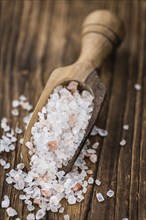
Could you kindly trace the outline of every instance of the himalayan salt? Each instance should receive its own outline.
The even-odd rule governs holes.
[[[142,87],[141,86],[141,85],[137,83],[135,84],[134,85],[135,90],[140,91]]]
[[[1,207],[4,208],[8,208],[10,204],[10,202],[9,197],[5,195],[4,198],[4,199],[1,203]]]
[[[114,195],[114,191],[112,190],[108,190],[106,194],[108,197],[113,197]]]
[[[26,219],[29,220],[35,220],[35,215],[33,213],[29,213],[31,214],[28,214]]]
[[[126,145],[126,140],[124,139],[123,138],[120,142],[121,147],[122,146]]]
[[[99,186],[101,185],[101,181],[97,179],[96,178],[95,183],[98,187]]]
[[[54,151],[56,150],[58,146],[58,142],[55,140],[51,141],[50,142],[49,140],[48,145],[49,150]]]
[[[94,183],[94,179],[91,177],[89,177],[88,182],[89,184],[93,184]]]
[[[124,131],[125,130],[129,130],[129,126],[130,125],[126,124],[124,125],[123,126]]]
[[[76,183],[76,185],[71,189],[75,192],[78,191],[82,189],[82,185],[80,183]]]
[[[7,215],[10,217],[16,216],[17,214],[16,210],[10,207],[6,209]]]
[[[91,154],[89,158],[92,163],[96,163],[97,161],[97,155],[95,154]]]
[[[64,216],[64,220],[70,220],[70,216],[67,214],[65,215]]]
[[[51,195],[51,194],[50,190],[45,189],[41,189],[41,193],[43,196],[47,196],[46,197]]]
[[[42,219],[45,215],[45,211],[42,209],[41,209],[37,211],[36,216],[36,220]]]
[[[101,193],[97,193],[96,196],[96,197],[99,202],[103,202],[104,200],[104,198],[102,194]]]

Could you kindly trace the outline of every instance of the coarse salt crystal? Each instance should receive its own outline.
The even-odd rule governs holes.
[[[141,85],[137,83],[135,84],[134,85],[135,90],[140,91],[141,89]]]
[[[19,98],[19,100],[24,102],[25,101],[27,100],[26,96],[22,95],[20,95]]]
[[[67,214],[65,215],[64,216],[64,220],[70,220],[70,216]]]
[[[104,198],[102,194],[101,193],[97,193],[96,196],[96,197],[99,202],[103,202],[104,200]]]
[[[20,104],[19,100],[13,100],[12,102],[12,106],[13,108],[17,108]]]
[[[128,218],[124,218],[121,220],[130,220]]]
[[[9,169],[10,167],[10,163],[6,163],[4,167],[4,169]]]
[[[35,220],[35,215],[33,213],[29,213],[31,214],[28,214],[26,219],[29,220]]]
[[[127,124],[123,125],[123,129],[126,130],[130,129],[129,128],[129,126],[130,125]]]
[[[91,177],[89,177],[88,182],[89,184],[93,184],[94,183],[94,179]]]
[[[97,155],[95,154],[91,154],[89,158],[92,163],[96,163],[97,161]]]
[[[18,126],[17,128],[16,126],[15,131],[17,134],[21,134],[22,132],[22,128],[21,130]]]
[[[126,140],[124,139],[123,138],[120,142],[121,147],[122,146],[126,145]]]
[[[6,209],[6,211],[9,217],[12,217],[17,215],[17,214],[16,210],[10,207]]]
[[[10,201],[8,196],[4,196],[4,199],[1,203],[1,207],[4,208],[8,208],[10,204]]]
[[[93,149],[97,149],[99,145],[99,142],[97,142],[93,144],[92,147]]]
[[[108,134],[108,132],[106,130],[99,128],[95,125],[92,130],[91,132],[91,136],[94,136],[98,134],[102,137],[106,137]]]
[[[36,216],[36,220],[38,220],[44,217],[45,215],[45,210],[43,209],[41,209],[37,211]]]
[[[11,114],[14,116],[18,116],[19,114],[19,113],[18,109],[12,109]]]
[[[105,194],[109,197],[113,197],[114,195],[114,191],[110,190],[107,190],[109,191]]]
[[[63,213],[64,211],[64,207],[62,207],[59,209],[59,213]]]
[[[1,166],[5,166],[6,165],[6,161],[2,159],[0,159],[0,162]]]
[[[93,174],[93,170],[87,170],[87,172],[89,175]]]
[[[100,186],[101,185],[101,181],[97,179],[95,181],[96,185]]]

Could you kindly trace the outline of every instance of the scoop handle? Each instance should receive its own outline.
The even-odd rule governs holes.
[[[104,60],[120,43],[123,39],[125,34],[123,22],[120,19],[120,18],[115,15],[111,12],[106,10],[99,10],[93,12],[86,17],[83,23],[82,30],[82,43],[80,56],[78,60],[79,61],[90,61],[95,68],[99,68]]]

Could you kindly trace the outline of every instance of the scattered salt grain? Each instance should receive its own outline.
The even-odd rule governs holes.
[[[17,214],[16,210],[10,207],[6,209],[7,215],[10,217],[16,216]]]
[[[17,128],[16,126],[15,131],[17,134],[21,134],[22,132],[22,128],[21,130],[18,126]]]
[[[97,193],[96,196],[96,197],[99,202],[103,202],[104,200],[104,198],[102,194],[101,193]]]
[[[141,85],[136,83],[134,86],[135,90],[140,91],[141,89]]]
[[[24,163],[19,163],[21,164],[17,164],[17,169],[24,169]]]
[[[12,106],[13,108],[17,108],[20,104],[19,100],[13,100],[12,102]]]
[[[130,125],[127,124],[123,125],[123,129],[126,130],[130,129],[129,128],[129,126]]]
[[[92,147],[93,149],[97,149],[99,145],[99,143],[97,142],[93,144]]]
[[[64,216],[64,220],[70,220],[70,216],[67,214],[65,215]]]
[[[19,113],[18,109],[12,109],[11,114],[14,116],[18,116],[19,114]]]
[[[5,195],[4,198],[4,199],[1,203],[1,207],[4,208],[8,208],[10,204],[10,202],[9,197]]]
[[[88,182],[89,184],[93,184],[94,183],[94,179],[91,177],[89,177]]]
[[[76,202],[76,198],[74,196],[70,196],[68,199],[68,203],[71,205],[75,204]]]
[[[97,161],[97,155],[95,154],[91,154],[89,158],[92,163],[96,163]]]
[[[93,170],[87,170],[87,174],[91,175],[92,173],[93,175]]]
[[[19,100],[23,102],[27,100],[26,96],[22,95],[20,95],[19,98]]]
[[[59,209],[59,213],[63,213],[64,211],[64,207],[62,207]]]
[[[124,218],[121,220],[130,220],[128,218]]]
[[[2,159],[0,159],[0,162],[1,166],[5,166],[6,165],[6,161]]]
[[[35,220],[35,215],[33,213],[29,213],[31,214],[28,214],[26,219],[29,220]]]
[[[10,163],[6,163],[4,167],[4,169],[9,169],[10,167]]]
[[[96,153],[95,149],[87,149],[87,153],[89,154],[93,154]]]
[[[41,209],[37,211],[36,216],[36,220],[38,220],[44,217],[45,215],[45,210],[43,209]]]
[[[123,138],[120,142],[121,147],[122,146],[126,145],[126,140],[124,139]]]
[[[101,181],[97,179],[95,181],[96,185],[100,186],[101,185]]]
[[[94,136],[98,134],[102,137],[106,137],[108,134],[108,132],[106,130],[99,128],[95,125],[92,130],[91,135],[92,136]]]
[[[113,197],[114,195],[114,191],[110,190],[107,190],[109,191],[105,194],[109,197]]]

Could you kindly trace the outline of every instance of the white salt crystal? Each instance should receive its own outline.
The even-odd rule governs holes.
[[[15,131],[17,134],[21,134],[22,132],[22,128],[21,130],[18,126],[17,128],[16,126]]]
[[[89,158],[92,163],[96,163],[97,161],[97,155],[95,154],[91,154]]]
[[[100,186],[101,185],[101,181],[97,179],[95,181],[96,185]]]
[[[35,220],[35,215],[33,213],[29,213],[31,214],[28,214],[26,219],[29,220]]]
[[[123,129],[126,130],[130,129],[129,128],[129,126],[130,125],[127,124],[123,125]]]
[[[4,169],[9,169],[10,167],[10,163],[6,163],[4,167]]]
[[[105,194],[109,197],[113,197],[114,195],[114,191],[110,189],[111,190],[107,190],[109,191]]]
[[[120,143],[121,147],[122,146],[126,145],[126,140],[124,139],[122,139]]]
[[[93,149],[97,149],[99,145],[99,143],[97,142],[93,144],[92,147]]]
[[[55,196],[51,196],[50,199],[50,203],[51,207],[53,205],[58,205],[59,201],[57,197]]]
[[[8,184],[12,184],[13,183],[13,179],[11,177],[7,177],[6,180],[6,181]]]
[[[74,196],[70,196],[68,199],[68,203],[71,205],[76,203],[76,198]]]
[[[12,109],[11,114],[14,116],[18,116],[19,114],[19,113],[18,109]]]
[[[67,214],[65,215],[64,216],[64,220],[70,220],[70,216]]]
[[[22,95],[20,95],[19,98],[19,100],[24,102],[25,101],[27,100],[26,96]]]
[[[6,209],[7,215],[10,217],[16,216],[17,214],[16,210],[10,207]]]
[[[19,141],[20,144],[23,144],[23,140],[25,139],[21,138]]]
[[[36,220],[38,220],[44,217],[45,215],[45,210],[41,209],[37,211],[36,216]]]
[[[92,130],[91,135],[94,136],[98,134],[102,137],[106,137],[108,134],[108,132],[106,130],[102,129],[99,128],[95,125]]]
[[[134,86],[135,90],[140,91],[142,87],[141,86],[141,85],[136,83],[135,85],[134,83]]]
[[[1,203],[1,207],[4,208],[8,208],[10,204],[10,201],[8,196],[4,196],[4,199]]]
[[[25,200],[26,198],[26,196],[24,195],[19,195],[19,199],[21,200]]]
[[[59,213],[63,213],[64,211],[64,207],[62,207],[59,209]]]
[[[21,164],[17,164],[17,169],[24,169],[24,163],[19,163]]]
[[[87,149],[87,153],[92,154],[96,153],[95,149]]]
[[[20,104],[19,100],[13,100],[12,102],[12,106],[13,108],[17,108]]]
[[[89,177],[88,182],[89,184],[93,184],[94,183],[94,179],[91,177]]]
[[[1,166],[5,166],[6,165],[6,161],[2,159],[0,159],[0,162]]]
[[[124,218],[121,220],[128,220],[128,218]]]
[[[101,137],[105,137],[109,134],[108,133],[107,131],[102,129],[98,129],[98,133]]]
[[[16,218],[15,220],[22,220],[20,218]]]
[[[96,196],[96,197],[99,202],[103,202],[104,200],[104,198],[102,194],[101,193],[97,193]]]

